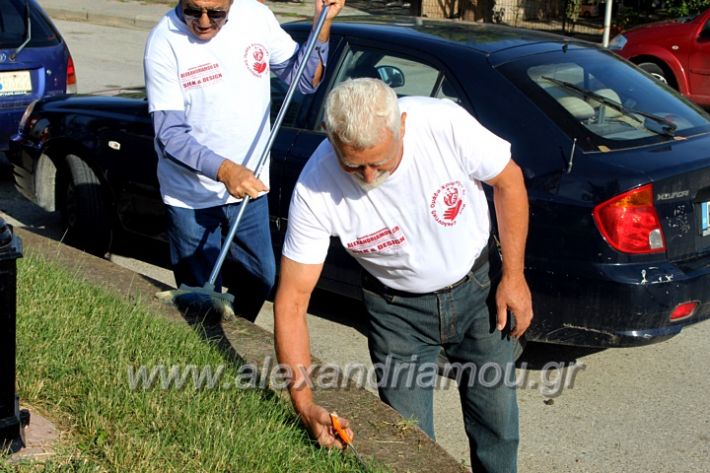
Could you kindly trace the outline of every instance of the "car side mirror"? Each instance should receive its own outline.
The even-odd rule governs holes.
[[[389,86],[393,88],[400,87],[405,85],[405,79],[403,71],[395,66],[383,65],[376,68],[378,74],[381,80]]]

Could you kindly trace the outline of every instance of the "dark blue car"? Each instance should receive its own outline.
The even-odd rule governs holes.
[[[333,26],[327,78],[315,95],[296,95],[272,150],[270,208],[275,250],[278,254],[288,222],[288,207],[294,184],[307,159],[325,136],[320,127],[323,99],[334,84],[355,76],[380,77],[401,96],[422,95],[449,99],[462,105],[489,129],[511,142],[514,158],[523,170],[529,194],[531,217],[525,269],[533,294],[535,318],[527,336],[532,340],[586,346],[631,346],[661,341],[679,333],[683,326],[710,318],[710,118],[705,112],[616,55],[594,45],[562,37],[492,25],[402,20],[362,23],[349,19]],[[158,191],[152,125],[143,99],[93,96],[48,99],[38,102],[13,140],[10,158],[14,165],[18,189],[46,209],[62,211],[70,236],[78,246],[103,255],[120,230],[160,238],[165,234],[164,212]],[[319,286],[351,297],[359,295],[360,269],[338,243],[332,245]],[[285,25],[297,41],[307,37],[309,23]],[[284,96],[285,86],[274,80],[272,90],[275,112]],[[403,195],[406,199],[427,199],[427,195]]]
[[[17,126],[24,111],[32,101],[43,97],[76,92],[76,80],[72,58],[65,43],[51,21],[35,0],[0,0],[0,152],[7,149],[9,136],[17,130]]]

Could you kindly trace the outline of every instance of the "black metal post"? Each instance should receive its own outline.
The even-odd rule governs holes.
[[[29,412],[19,410],[19,399],[16,393],[16,260],[22,256],[22,244],[20,238],[13,234],[11,227],[6,224],[3,219],[0,219],[0,450],[5,451],[15,451],[25,446],[23,431],[23,426],[29,423]]]

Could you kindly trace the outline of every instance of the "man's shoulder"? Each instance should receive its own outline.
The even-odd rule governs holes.
[[[244,24],[251,27],[262,28],[270,22],[278,23],[271,9],[266,5],[256,0],[236,0],[230,10],[230,20],[227,24],[233,27],[238,26],[240,28],[235,28],[235,32],[243,29]]]
[[[315,150],[306,163],[299,177],[299,181],[306,181],[319,180],[323,173],[335,156],[335,152],[328,139],[324,139]]]
[[[337,181],[340,176],[339,167],[334,149],[328,139],[324,139],[316,149],[306,163],[298,179],[298,187],[307,189],[311,192],[319,193],[329,191],[338,186]]]
[[[172,9],[165,13],[165,14],[151,30],[148,36],[147,42],[148,44],[159,41],[169,41],[171,36],[176,33],[184,33],[183,29],[181,29],[181,24],[174,9]]]
[[[452,127],[458,129],[467,127],[478,123],[476,119],[464,108],[460,105],[446,98],[440,98],[413,96],[410,96],[399,99],[400,112],[407,113],[407,130],[418,129],[422,130],[427,129],[434,133],[440,132],[445,134],[451,131]]]
[[[257,0],[235,0],[230,10],[230,15],[233,13],[247,13],[259,15],[263,15],[271,13],[271,9],[265,4]]]
[[[435,113],[447,114],[454,110],[464,111],[459,105],[448,99],[422,96],[407,96],[399,99],[398,102],[401,112],[405,112],[409,113],[413,112],[418,113]]]

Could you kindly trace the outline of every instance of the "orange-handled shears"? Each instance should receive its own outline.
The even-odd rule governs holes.
[[[347,431],[343,428],[340,422],[339,418],[335,412],[329,414],[330,415],[333,428],[337,434],[346,446],[350,447],[358,460],[362,467],[367,471],[367,466],[352,442],[352,438],[348,435]]]

